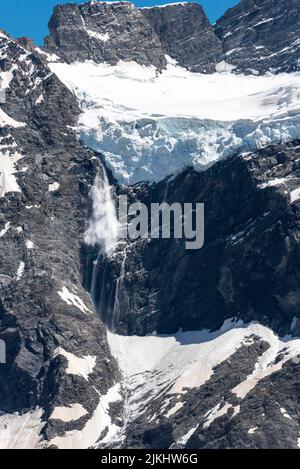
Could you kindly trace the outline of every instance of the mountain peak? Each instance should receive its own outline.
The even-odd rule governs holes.
[[[193,71],[208,73],[215,71],[216,64],[221,61],[223,56],[220,42],[216,37],[212,27],[201,6],[196,3],[177,3],[151,8],[138,8],[128,2],[92,2],[83,4],[66,4],[56,6],[49,23],[50,35],[44,39],[47,52],[56,53],[64,60],[69,63],[77,61],[93,60],[97,63],[105,62],[114,65],[120,60],[133,61],[146,66],[151,65],[161,71],[167,64],[165,55],[169,55],[181,65],[186,67]]]

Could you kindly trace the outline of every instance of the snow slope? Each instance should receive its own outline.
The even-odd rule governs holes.
[[[76,95],[83,111],[78,126],[80,137],[90,147],[104,154],[108,165],[120,183],[133,183],[143,180],[158,181],[191,165],[198,169],[202,169],[238,150],[246,151],[272,143],[300,138],[300,73],[259,76],[246,76],[225,72],[206,75],[188,72],[170,60],[167,69],[160,74],[153,68],[122,61],[116,66],[91,62],[67,64],[61,63],[50,63],[51,69]]]
[[[16,414],[0,414],[0,449],[37,449],[42,448],[41,435],[41,431],[45,424],[42,420],[43,411],[40,409],[36,409],[36,410],[22,415]]]
[[[243,345],[250,345],[254,335],[269,344],[269,348],[259,357],[253,370],[249,376],[235,388],[230,391],[242,400],[256,385],[259,381],[277,371],[289,360],[295,359],[300,353],[300,339],[288,337],[281,339],[270,329],[257,323],[245,324],[230,318],[223,325],[219,331],[211,332],[205,330],[188,332],[180,332],[173,336],[121,336],[108,332],[108,339],[112,353],[118,362],[123,373],[124,378],[123,387],[127,395],[127,417],[129,421],[133,420],[139,415],[146,411],[148,404],[154,401],[158,396],[165,395],[164,404],[161,410],[161,414],[168,418],[182,408],[182,402],[175,402],[180,394],[184,402],[184,396],[189,389],[202,387],[214,374],[214,367],[227,360]],[[213,415],[208,411],[207,428],[214,419],[226,413],[232,406],[226,404],[219,413],[219,405]],[[235,406],[234,410],[235,414],[239,412],[239,406]],[[175,405],[169,410],[168,405],[174,401]]]

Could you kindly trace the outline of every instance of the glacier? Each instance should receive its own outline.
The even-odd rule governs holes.
[[[272,144],[300,139],[300,72],[274,75],[270,73],[263,76],[234,74],[230,67],[219,67],[220,72],[210,75],[189,72],[168,58],[168,67],[160,74],[155,68],[139,65],[133,62],[119,62],[115,67],[105,63],[97,64],[91,61],[70,64],[51,62],[49,67],[76,96],[82,111],[78,124],[78,133],[84,144],[104,156],[107,165],[120,184],[134,184],[141,181],[158,182],[166,177],[178,174],[185,168],[191,166],[202,171],[222,158],[230,156],[237,152],[246,152]]]

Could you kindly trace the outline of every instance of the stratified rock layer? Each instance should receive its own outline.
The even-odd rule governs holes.
[[[216,23],[215,32],[222,44],[227,61],[236,67],[236,71],[250,73],[256,72],[261,74],[271,70],[275,72],[289,72],[300,69],[300,5],[298,0],[243,0],[234,7],[228,10]]]
[[[220,41],[217,39],[212,26],[200,5],[195,3],[179,3],[172,5],[168,5],[161,7],[145,8],[141,10],[157,34],[161,41],[164,51],[180,65],[194,72],[214,73],[216,64],[223,60],[223,53]]]

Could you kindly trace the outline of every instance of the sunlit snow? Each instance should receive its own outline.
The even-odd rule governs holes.
[[[82,377],[86,380],[89,381],[89,376],[93,371],[96,364],[96,356],[90,356],[78,357],[71,353],[66,351],[62,347],[58,347],[54,353],[54,357],[61,355],[66,358],[68,362],[68,366],[65,373],[72,375],[77,375]]]
[[[287,338],[281,339],[270,329],[257,323],[245,324],[239,321],[227,320],[219,331],[213,332],[206,331],[180,332],[173,336],[159,336],[155,335],[143,337],[133,336],[121,336],[108,332],[108,339],[113,356],[117,359],[124,376],[124,388],[128,390],[127,411],[130,419],[134,418],[146,409],[147,404],[158,396],[164,394],[169,397],[181,395],[184,403],[184,396],[189,389],[202,387],[212,376],[215,367],[228,359],[243,345],[250,345],[250,338],[257,337],[269,344],[269,348],[258,358],[254,369],[245,380],[233,389],[232,393],[242,399],[264,378],[280,370],[285,363],[300,354],[300,339]],[[205,428],[209,426],[213,420],[227,413],[229,409],[233,409],[233,416],[239,413],[240,407],[223,402],[207,413]],[[168,418],[180,409],[182,405],[176,404],[164,414]],[[165,409],[160,409],[163,414]]]
[[[171,174],[178,172],[189,165],[201,170],[221,158],[229,155],[238,150],[250,150],[273,143],[300,138],[300,73],[258,76],[244,76],[226,72],[204,75],[187,71],[169,60],[168,68],[160,74],[152,67],[145,67],[132,62],[120,62],[115,66],[91,62],[67,64],[55,63],[50,64],[51,69],[76,95],[83,111],[78,124],[78,130],[83,141],[90,147],[104,154],[107,164],[121,183],[133,183],[143,180],[158,181]]]

